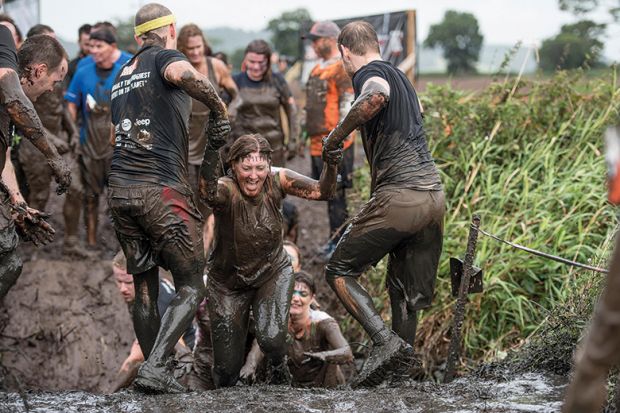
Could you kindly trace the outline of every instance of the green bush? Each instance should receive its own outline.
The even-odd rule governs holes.
[[[475,93],[453,90],[446,86],[430,86],[421,96],[426,115],[425,124],[430,148],[440,170],[448,204],[445,222],[444,247],[433,306],[422,314],[416,346],[428,371],[446,358],[454,299],[450,296],[449,256],[464,256],[469,225],[473,213],[481,214],[481,228],[516,243],[585,263],[603,255],[616,222],[614,210],[606,201],[605,166],[602,135],[605,126],[617,120],[620,98],[614,71],[603,78],[586,79],[581,72],[572,74],[561,72],[551,78],[536,80],[509,80]],[[592,277],[592,273],[533,256],[480,235],[475,263],[484,270],[484,293],[470,296],[464,327],[464,354],[470,362],[492,359],[522,344],[525,338],[536,330],[553,309],[584,288],[583,278]],[[389,303],[385,289],[385,262],[362,277],[384,317],[389,320]],[[353,205],[368,198],[368,168],[357,171]],[[359,331],[352,339],[360,339],[364,336]]]

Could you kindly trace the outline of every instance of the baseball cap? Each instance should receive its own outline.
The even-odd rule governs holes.
[[[313,24],[313,25],[308,34],[302,35],[302,39],[308,39],[313,40],[319,38],[336,38],[340,35],[340,30],[338,26],[332,21],[321,21]]]

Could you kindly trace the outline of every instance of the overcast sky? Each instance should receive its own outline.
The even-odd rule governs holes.
[[[176,14],[178,23],[182,24],[193,22],[204,28],[226,26],[250,30],[264,29],[270,19],[278,16],[285,11],[301,7],[307,8],[315,19],[334,19],[368,15],[414,8],[417,12],[418,39],[422,42],[426,37],[431,25],[440,22],[446,10],[453,10],[473,13],[477,19],[486,44],[513,44],[520,40],[527,44],[540,44],[542,40],[559,32],[560,26],[577,20],[570,13],[559,11],[557,0],[380,0],[373,1],[363,0],[210,0],[159,0]],[[123,19],[134,15],[137,9],[149,1],[131,0],[41,0],[41,21],[51,26],[63,37],[69,40],[75,38],[79,26],[86,22],[92,23],[103,20]],[[610,35],[606,40],[605,55],[613,60],[620,60],[620,27],[615,27],[608,31]],[[606,18],[605,13],[599,13],[598,18]]]

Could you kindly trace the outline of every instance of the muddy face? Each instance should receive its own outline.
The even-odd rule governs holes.
[[[341,45],[338,45],[339,50],[341,54],[342,59],[344,68],[349,77],[352,78],[356,71],[351,58],[351,54],[350,50]]]
[[[302,282],[295,282],[292,299],[291,298],[290,315],[293,317],[297,316],[308,315],[310,308],[310,303],[314,300],[314,295],[306,284]]]
[[[266,55],[256,53],[252,52],[248,52],[245,57],[246,72],[249,78],[254,81],[259,81],[263,79],[263,77],[267,71],[269,62]]]
[[[317,56],[321,57],[321,58],[325,59],[329,58],[331,54],[332,46],[333,39],[325,38],[315,38],[311,44],[313,49]]]
[[[135,297],[135,290],[134,285],[133,276],[127,273],[127,271],[114,265],[113,270],[114,275],[116,284],[123,298],[126,303],[130,303],[134,301]]]
[[[24,92],[31,101],[36,101],[39,96],[48,91],[53,91],[55,86],[63,80],[67,72],[68,66],[66,59],[63,59],[60,65],[55,69],[50,71],[46,64],[37,64],[32,67],[27,78],[22,80],[22,87]]]
[[[202,63],[205,57],[205,49],[203,40],[202,36],[196,35],[198,36],[192,36],[187,39],[187,43],[184,52],[190,62],[194,67]]]
[[[252,198],[258,196],[262,190],[266,179],[270,171],[270,165],[269,160],[258,152],[254,152],[233,163],[233,171],[235,175],[237,183],[242,193],[246,196]]]

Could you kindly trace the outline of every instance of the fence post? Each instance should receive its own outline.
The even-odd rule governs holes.
[[[456,365],[460,357],[461,343],[461,334],[465,311],[465,306],[467,299],[470,281],[473,273],[473,263],[475,255],[478,233],[478,229],[480,225],[480,215],[473,215],[468,238],[466,253],[463,266],[463,274],[460,285],[458,298],[454,308],[454,322],[451,330],[452,334],[448,355],[446,371],[444,378],[444,383],[450,382],[454,379]]]

